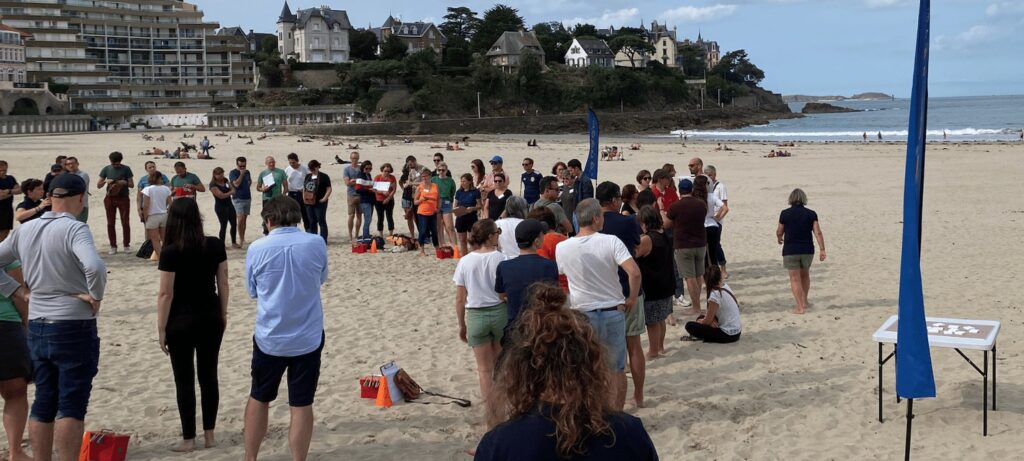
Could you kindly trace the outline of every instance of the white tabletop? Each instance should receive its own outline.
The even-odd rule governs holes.
[[[1000,321],[958,319],[934,317],[926,317],[926,323],[928,330],[928,339],[930,347],[938,347],[977,350],[993,350],[1000,327]],[[874,342],[891,343],[897,343],[897,326],[898,316],[893,314],[873,335]]]

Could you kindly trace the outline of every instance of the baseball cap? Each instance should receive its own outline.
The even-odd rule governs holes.
[[[51,172],[56,171],[63,171],[63,167],[64,168],[61,164],[56,163],[52,165],[50,169]]]
[[[679,181],[678,188],[679,192],[687,193],[692,192],[693,188],[693,182],[688,178],[684,178]]]
[[[547,224],[535,219],[525,219],[516,226],[515,233],[515,238],[519,248],[527,248],[531,246],[536,239],[547,232],[548,228]]]
[[[492,163],[503,163],[503,158],[500,156],[496,155],[494,156],[493,156],[489,162]]]
[[[87,187],[83,179],[74,174],[63,174],[55,177],[51,182],[48,192],[54,197],[59,198],[70,197],[85,193],[87,189]]]

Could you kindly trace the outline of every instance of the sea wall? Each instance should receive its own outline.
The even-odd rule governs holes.
[[[288,128],[291,133],[315,135],[358,136],[441,135],[470,134],[583,134],[587,131],[586,113],[508,117],[423,120],[307,126]],[[731,108],[661,112],[598,112],[602,134],[665,133],[679,129],[710,128],[737,128],[750,125],[763,124],[774,119],[801,117],[800,115],[781,111],[776,108]]]
[[[93,129],[93,117],[86,115],[53,115],[49,116],[0,116],[0,135],[66,133],[89,131]]]

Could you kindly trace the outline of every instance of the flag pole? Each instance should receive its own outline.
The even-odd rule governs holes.
[[[909,461],[911,451],[912,421],[914,417],[913,412],[913,407],[914,399],[909,397],[908,402],[907,420],[906,433],[905,456],[905,461]]]

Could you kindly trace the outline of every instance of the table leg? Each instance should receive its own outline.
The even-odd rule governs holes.
[[[988,364],[989,366],[988,357],[988,351],[984,351],[984,358],[983,389],[983,436],[987,436],[988,420],[987,416],[988,406]]]
[[[883,414],[883,345],[880,341],[878,344],[878,419],[880,423],[884,423]]]
[[[997,383],[996,362],[997,352],[995,344],[993,344],[992,355],[992,410],[995,411],[996,409],[996,399],[997,395],[996,391]]]
[[[894,344],[894,354],[893,358],[894,362],[894,368],[896,368],[898,364],[898,353],[897,355],[898,348],[898,344]],[[901,398],[897,392],[896,396],[896,400],[897,404],[901,403]]]

